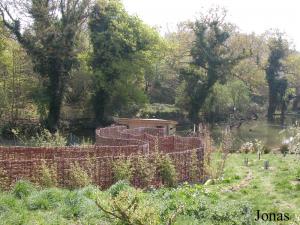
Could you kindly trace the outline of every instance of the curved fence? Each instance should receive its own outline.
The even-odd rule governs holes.
[[[45,164],[53,169],[57,176],[58,182],[61,186],[67,186],[69,181],[71,166],[75,163],[84,169],[89,170],[93,183],[104,188],[109,187],[114,181],[113,166],[113,162],[121,158],[136,157],[144,157],[151,160],[155,152],[159,152],[163,154],[169,155],[176,169],[179,182],[190,181],[195,181],[195,177],[191,168],[197,166],[197,181],[200,181],[203,175],[203,165],[204,147],[200,138],[189,138],[174,136],[164,136],[163,129],[155,128],[142,128],[128,129],[124,126],[113,126],[111,127],[96,129],[96,144],[91,146],[65,147],[6,147],[0,146],[0,178],[6,176],[8,186],[20,179],[28,179],[34,182],[42,170],[42,165]],[[160,179],[158,176],[153,179],[153,183],[158,184]],[[139,180],[134,179],[133,185],[139,186]]]

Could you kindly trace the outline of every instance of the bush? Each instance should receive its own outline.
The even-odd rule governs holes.
[[[240,149],[240,152],[243,153],[247,154],[250,153],[254,152],[255,150],[254,144],[251,142],[246,142],[245,144],[244,142]]]
[[[12,129],[12,131],[16,137],[19,142],[23,145],[28,146],[39,147],[66,146],[67,142],[67,139],[57,132],[55,134],[51,134],[47,129],[43,129],[42,131],[38,132],[33,136],[29,138],[24,134],[23,134],[17,129]]]
[[[230,202],[221,202],[215,207],[211,209],[209,214],[208,217],[210,220],[215,222],[215,224],[230,224],[234,225],[247,224],[251,224],[252,218],[252,209],[247,203],[243,203],[234,201]]]
[[[49,189],[43,190],[39,192],[36,192],[29,197],[28,200],[27,205],[30,210],[37,210],[41,209],[45,210],[52,209],[58,207],[61,202],[62,202],[64,197],[64,193],[63,191],[59,189],[53,188],[54,189]]]
[[[78,162],[74,162],[76,163],[72,163],[70,167],[69,180],[69,187],[74,189],[75,188],[81,188],[90,185],[92,182],[92,180],[88,172],[81,167]]]
[[[98,187],[90,185],[88,186],[87,186],[83,188],[78,191],[79,193],[80,194],[87,198],[92,200],[96,200],[102,192],[101,191]]]
[[[129,181],[132,179],[133,173],[132,167],[130,159],[122,158],[119,159],[114,161],[113,164],[113,176],[115,181],[125,180]]]
[[[289,151],[289,146],[286,144],[282,144],[279,149],[279,151],[282,153],[280,154],[286,155]]]
[[[16,197],[21,199],[30,195],[35,189],[32,183],[29,182],[24,180],[21,180],[17,182],[14,187],[13,192],[13,193]]]
[[[167,186],[168,187],[174,187],[177,182],[177,173],[174,165],[171,159],[168,155],[160,155],[160,156],[157,160],[157,166],[158,172],[161,178],[162,178],[163,184]]]
[[[111,186],[108,190],[109,193],[114,197],[116,197],[120,192],[124,191],[133,190],[133,189],[130,185],[128,181],[118,181],[118,182]]]
[[[147,198],[145,194],[135,189],[130,190],[125,190],[121,192],[116,196],[111,198],[107,202],[101,203],[97,200],[97,205],[101,211],[105,213],[111,220],[109,224],[118,224],[122,225],[139,224],[148,224],[157,225],[162,224],[160,218],[159,210],[157,206],[148,198]]]
[[[57,174],[55,169],[55,165],[49,166],[47,166],[45,161],[44,161],[41,166],[41,169],[38,175],[37,181],[40,186],[48,188],[51,187],[56,187],[58,184]]]
[[[68,219],[76,218],[80,218],[90,213],[95,210],[95,203],[91,200],[87,198],[82,195],[77,191],[68,192],[64,199],[64,204],[62,208],[61,209],[63,217],[67,218]]]
[[[264,154],[268,154],[272,152],[270,151],[272,151],[270,147],[266,146],[263,146],[263,152]]]
[[[140,186],[142,187],[146,187],[150,185],[155,175],[156,170],[155,165],[154,165],[150,162],[150,158],[141,156],[134,158],[134,178],[132,179],[135,179],[140,182]]]

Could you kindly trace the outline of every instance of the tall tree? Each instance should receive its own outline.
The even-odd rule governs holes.
[[[185,82],[185,88],[188,104],[189,117],[192,122],[196,124],[200,122],[199,112],[212,89],[215,83],[220,80],[224,82],[232,69],[240,60],[244,58],[246,54],[244,49],[242,52],[238,53],[229,47],[229,40],[231,35],[232,27],[228,24],[224,22],[225,13],[220,14],[218,11],[210,10],[210,16],[204,16],[195,22],[192,28],[195,34],[195,39],[191,51],[192,60],[187,68],[182,69],[182,77]]]
[[[92,10],[89,25],[91,33],[91,41],[93,48],[93,52],[91,56],[91,64],[94,74],[94,80],[95,90],[93,100],[96,122],[100,124],[104,124],[108,116],[114,114],[121,114],[127,109],[131,111],[141,103],[145,102],[146,98],[144,91],[144,82],[147,70],[151,70],[154,61],[160,45],[160,38],[157,32],[143,23],[140,19],[135,16],[131,16],[127,13],[119,0],[99,0]]]
[[[266,71],[266,79],[268,83],[269,89],[269,99],[268,112],[267,116],[269,121],[274,121],[274,114],[277,108],[280,107],[282,114],[286,109],[284,98],[288,85],[287,80],[285,76],[285,71],[286,71],[283,60],[287,57],[288,53],[288,46],[286,41],[284,41],[281,34],[276,34],[276,36],[272,37],[269,43],[270,53],[265,71]]]
[[[46,79],[44,84],[47,90],[48,99],[47,102],[48,108],[47,125],[50,131],[55,132],[59,126],[61,108],[64,96],[66,84],[71,70],[76,61],[75,43],[76,39],[76,35],[84,21],[87,18],[90,0],[27,0],[23,1],[13,0],[5,0],[0,2],[0,11],[4,25],[12,32],[18,41],[31,57],[36,72]]]

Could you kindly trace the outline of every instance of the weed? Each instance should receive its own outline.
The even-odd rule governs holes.
[[[160,155],[160,157],[157,161],[157,166],[158,172],[163,182],[163,184],[167,186],[168,187],[174,187],[177,182],[177,173],[174,165],[170,156],[166,155]]]
[[[30,195],[35,189],[32,183],[29,182],[24,180],[19,180],[15,185],[13,189],[13,193],[17,198],[21,199]]]
[[[131,160],[127,158],[123,157],[121,157],[113,162],[113,167],[112,172],[113,170],[113,176],[115,181],[125,180],[130,181],[132,178],[133,174],[133,170]]]
[[[86,170],[80,166],[78,162],[73,162],[75,163],[71,163],[70,167],[69,180],[69,187],[73,189],[75,188],[79,188],[87,186],[91,184],[92,182],[92,180],[90,176]]]
[[[47,165],[45,161],[43,161],[41,167],[40,172],[39,172],[37,180],[38,184],[42,186],[43,187],[49,188],[50,187],[54,187],[58,186],[58,182],[56,168],[55,169],[56,165],[55,164],[49,165]]]
[[[133,179],[139,182],[139,186],[144,187],[145,187],[149,186],[154,178],[156,170],[155,166],[152,164],[149,157],[138,156],[133,159],[134,160],[134,164],[133,175],[134,173]]]

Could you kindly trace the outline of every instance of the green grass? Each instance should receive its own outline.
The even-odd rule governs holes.
[[[204,186],[184,184],[176,188],[169,189],[165,188],[143,191],[132,188],[125,182],[120,182],[114,185],[108,190],[102,191],[95,187],[91,186],[76,190],[59,189],[59,188],[40,189],[24,181],[18,182],[10,192],[0,192],[0,224],[10,225],[21,224],[118,224],[127,224],[106,213],[97,206],[96,202],[108,211],[121,215],[120,210],[128,214],[132,224],[139,224],[138,221],[143,221],[143,224],[168,224],[169,219],[173,218],[173,224],[179,225],[218,224],[238,225],[243,224],[277,224],[275,223],[254,223],[255,214],[258,209],[262,212],[284,212],[292,215],[291,221],[280,224],[300,224],[296,216],[300,217],[300,189],[296,181],[298,171],[300,167],[299,159],[292,155],[284,156],[271,154],[263,155],[261,160],[258,160],[256,155],[247,155],[249,159],[249,167],[244,166],[243,160],[245,155],[239,154],[233,154],[228,158],[223,179],[216,184]],[[243,182],[250,170],[252,177],[242,188],[235,191],[227,191],[232,187],[236,187]],[[264,160],[270,160],[270,170],[263,169]]]
[[[225,171],[224,180],[230,179],[230,183],[222,181],[217,185],[212,186],[208,188],[211,191],[219,193],[228,186],[233,186],[241,181],[239,180],[235,180],[234,177],[245,177],[248,171],[252,171],[253,178],[246,187],[234,192],[225,192],[220,195],[223,200],[226,201],[230,199],[247,201],[252,205],[254,211],[259,210],[263,212],[284,212],[292,215],[293,219],[300,216],[300,191],[296,181],[297,171],[300,167],[300,159],[293,155],[289,155],[284,158],[282,155],[268,154],[263,155],[261,160],[259,160],[256,154],[245,155],[241,154],[231,154],[228,160]],[[266,160],[270,161],[270,166],[269,170],[264,170],[264,161]],[[249,158],[249,166],[247,167],[243,165],[244,156]],[[300,220],[299,222],[296,224],[300,224]]]

